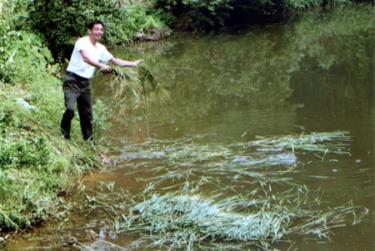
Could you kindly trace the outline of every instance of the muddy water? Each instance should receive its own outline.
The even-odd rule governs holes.
[[[87,196],[95,196],[95,191],[104,190],[109,197],[115,191],[127,189],[130,194],[135,194],[145,189],[149,181],[159,181],[158,191],[175,191],[187,177],[195,181],[204,177],[215,182],[200,191],[207,196],[214,196],[219,191],[229,195],[240,193],[252,189],[248,182],[259,177],[287,178],[295,183],[304,184],[311,190],[318,189],[323,192],[324,207],[336,207],[351,201],[363,211],[368,213],[360,224],[334,229],[330,240],[312,238],[308,236],[291,236],[292,248],[299,250],[375,250],[375,213],[374,131],[375,121],[374,94],[374,31],[372,10],[368,8],[350,8],[326,14],[312,13],[290,23],[257,27],[239,31],[201,36],[184,35],[162,42],[136,45],[129,48],[117,48],[116,54],[128,58],[143,58],[157,78],[169,92],[169,98],[163,102],[156,97],[149,104],[147,108],[124,114],[114,97],[114,92],[105,87],[105,79],[97,79],[94,84],[95,96],[114,109],[111,128],[106,132],[116,149],[116,167],[86,175],[77,188],[77,194],[72,196],[76,204],[87,200]],[[116,234],[107,215],[101,211],[86,209],[81,211],[76,209],[56,222],[52,222],[12,240],[7,249],[12,250],[28,250],[61,249],[68,236],[74,236],[78,241],[95,250],[119,250],[131,247],[135,249],[133,241],[139,238],[137,234],[126,233]],[[248,143],[261,137],[288,135],[296,136],[313,132],[330,132],[347,131],[350,138],[344,149],[348,154],[296,151],[266,154],[247,148]],[[87,232],[90,228],[99,234],[99,240],[93,244]],[[284,251],[291,246],[287,243],[277,243],[274,247]],[[279,174],[284,170],[288,170],[286,177]],[[147,249],[140,243],[138,249]],[[241,172],[232,172],[240,168]]]

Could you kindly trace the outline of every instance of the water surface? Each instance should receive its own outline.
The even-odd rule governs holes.
[[[101,186],[114,182],[115,189],[127,188],[131,193],[142,191],[148,182],[158,175],[165,174],[164,188],[177,183],[180,178],[170,176],[170,171],[182,170],[196,180],[203,176],[214,177],[222,187],[232,187],[234,191],[227,191],[229,195],[243,192],[252,187],[243,185],[254,177],[240,177],[237,184],[231,177],[209,172],[217,165],[233,168],[243,165],[254,152],[240,147],[262,136],[298,135],[314,132],[346,131],[350,134],[349,155],[296,152],[291,155],[272,155],[271,158],[283,158],[282,163],[261,168],[263,173],[293,169],[287,176],[295,183],[304,184],[311,190],[321,189],[326,206],[336,207],[350,201],[369,213],[359,225],[335,229],[330,241],[292,235],[293,247],[302,250],[375,250],[373,235],[375,229],[374,128],[375,124],[374,91],[374,22],[371,8],[353,7],[328,13],[308,13],[298,20],[289,23],[255,27],[240,31],[202,36],[198,35],[184,34],[166,41],[142,44],[116,49],[116,55],[131,59],[143,58],[157,78],[170,93],[168,101],[151,100],[147,108],[121,114],[121,103],[114,99],[114,91],[106,87],[105,78],[97,79],[94,84],[95,97],[103,100],[115,113],[111,127],[106,133],[118,150],[118,165],[113,169],[87,175],[82,182],[87,187],[94,190]],[[54,248],[59,249],[65,236],[72,235],[85,240],[84,229],[93,229],[101,234],[101,239],[125,248],[138,236],[131,234],[115,234],[107,223],[106,214],[75,211],[65,221],[53,222],[19,237],[8,245],[9,250]],[[92,246],[97,250],[117,250],[106,243]],[[202,190],[207,195],[214,195],[216,190],[212,187],[207,187]],[[275,244],[275,248],[283,250],[288,248],[289,244]],[[73,197],[83,201],[85,191]]]

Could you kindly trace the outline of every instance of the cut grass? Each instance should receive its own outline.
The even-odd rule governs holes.
[[[128,111],[146,107],[149,102],[154,101],[164,102],[168,99],[169,95],[165,88],[163,86],[155,77],[149,69],[148,66],[143,63],[134,68],[114,66],[107,82],[113,93],[114,100],[116,100],[115,107],[118,115],[124,115]]]
[[[192,182],[184,186],[189,188],[161,194],[155,184],[149,184],[143,193],[135,194],[121,191],[117,192],[110,191],[102,186],[102,192],[95,191],[95,196],[86,198],[86,203],[79,210],[91,212],[95,215],[104,211],[113,227],[117,233],[138,234],[139,238],[133,241],[145,248],[160,248],[192,250],[196,248],[213,248],[219,246],[225,246],[240,249],[257,246],[261,249],[268,249],[278,242],[283,241],[288,241],[294,236],[314,237],[318,239],[330,239],[333,229],[359,223],[365,213],[357,213],[361,209],[349,203],[335,207],[330,207],[323,202],[321,193],[310,191],[303,185],[293,185],[287,189],[277,192],[271,192],[270,185],[259,182],[254,190],[237,194],[229,197],[212,197],[190,188],[203,185]]]
[[[316,148],[300,147],[304,144],[318,145],[319,149],[329,154],[346,156],[350,149],[350,137],[348,132],[328,132],[263,138],[259,141],[228,145],[208,144],[201,145],[185,139],[170,141],[151,141],[143,144],[127,146],[122,158],[131,169],[127,175],[145,183],[145,190],[140,193],[120,193],[114,197],[96,193],[95,198],[90,200],[90,210],[101,209],[109,215],[114,229],[118,232],[125,232],[129,234],[139,234],[139,239],[133,243],[146,248],[154,248],[185,249],[226,247],[232,249],[242,249],[255,246],[267,250],[280,241],[289,241],[294,236],[315,237],[319,239],[330,239],[333,229],[360,222],[365,213],[358,213],[361,209],[349,203],[336,206],[322,201],[322,194],[318,191],[310,191],[307,186],[295,183],[293,177],[302,163],[296,160],[300,154],[309,154],[315,159]]]

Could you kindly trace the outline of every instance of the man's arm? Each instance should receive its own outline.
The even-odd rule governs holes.
[[[109,72],[111,71],[111,67],[105,64],[101,63],[98,61],[93,60],[90,56],[88,52],[82,49],[81,51],[80,49],[80,53],[85,63],[86,63],[90,65],[95,67],[101,71],[105,72]]]
[[[139,63],[143,62],[143,60],[129,61],[128,61],[121,59],[113,57],[110,61],[114,64],[125,67],[136,67]]]

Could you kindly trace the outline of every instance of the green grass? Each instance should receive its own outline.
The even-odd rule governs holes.
[[[20,2],[6,2],[3,6],[0,22],[0,47],[2,52],[0,56],[0,215],[0,231],[12,230],[25,228],[44,220],[53,215],[59,203],[58,194],[63,191],[68,191],[82,172],[94,167],[98,163],[96,154],[91,148],[89,144],[77,139],[81,138],[77,121],[75,120],[73,126],[73,141],[69,142],[63,139],[59,127],[61,117],[64,110],[64,102],[62,88],[62,80],[59,76],[60,69],[58,65],[54,65],[50,51],[45,47],[44,42],[39,36],[25,28],[21,30],[15,27],[20,26],[17,14],[21,7]],[[102,117],[96,116],[96,125],[103,125]],[[104,108],[102,106],[95,110],[100,113]]]
[[[15,229],[27,227],[50,216],[56,208],[58,201],[57,194],[70,188],[75,180],[83,171],[93,167],[96,160],[96,154],[90,147],[83,142],[77,141],[69,142],[63,139],[59,131],[59,118],[63,112],[61,91],[58,86],[49,86],[45,84],[43,92],[33,91],[33,87],[28,84],[24,86],[12,86],[1,84],[0,97],[0,199],[0,230]],[[36,110],[28,110],[16,102],[21,92],[29,96],[28,101]],[[80,135],[76,124],[75,136]],[[49,100],[48,95],[55,98]],[[46,97],[40,97],[41,93]],[[39,81],[38,85],[43,85]],[[39,86],[35,89],[42,88]]]

